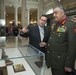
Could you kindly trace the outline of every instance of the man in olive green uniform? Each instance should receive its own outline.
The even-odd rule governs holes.
[[[55,7],[54,10],[53,16],[56,23],[56,26],[55,24],[52,30],[51,35],[49,39],[47,50],[47,60],[46,58],[47,62],[47,66],[51,67],[52,73],[52,75],[67,75],[64,73],[68,72],[71,72],[72,70],[73,69],[74,69],[75,58],[76,52],[76,25],[74,24],[75,23],[69,20],[67,20],[66,16],[63,9],[61,8],[63,7]]]

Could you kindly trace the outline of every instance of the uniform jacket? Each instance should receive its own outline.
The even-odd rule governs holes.
[[[74,22],[68,20],[64,20],[66,21],[58,25],[55,25],[51,33],[51,35],[49,39],[47,50],[47,66],[51,66],[53,68],[66,67],[64,66],[72,68],[74,67],[75,58],[76,56],[75,57],[76,53],[76,26]]]
[[[45,53],[45,50],[44,49],[46,48],[42,47],[42,49],[39,45],[40,41],[41,42],[39,29],[38,25],[34,26],[30,26],[28,27],[29,31],[29,32],[24,34],[20,34],[21,36],[26,37],[28,36],[29,38],[29,44],[30,44],[40,50]],[[45,27],[44,30],[44,37],[43,41],[47,43],[48,41],[49,36],[49,32],[48,28]]]

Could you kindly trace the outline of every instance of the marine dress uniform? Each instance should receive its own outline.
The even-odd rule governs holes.
[[[62,22],[58,23],[55,25],[54,26],[53,31],[52,29],[51,35],[49,39],[47,50],[47,60],[46,58],[47,62],[47,66],[51,67],[53,75],[65,75],[64,67],[66,66],[67,67],[74,68],[75,56],[76,58],[75,54],[76,56],[76,27],[75,23],[69,20],[64,19]]]

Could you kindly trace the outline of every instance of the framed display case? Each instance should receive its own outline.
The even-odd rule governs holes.
[[[10,47],[6,48],[8,47],[2,48],[1,46],[0,51],[0,75],[44,75],[44,72],[45,68],[44,70],[45,64],[45,57],[44,53],[43,53],[37,49],[30,45],[22,45],[20,39],[18,37],[14,37],[17,39],[15,43],[17,43],[17,47]]]

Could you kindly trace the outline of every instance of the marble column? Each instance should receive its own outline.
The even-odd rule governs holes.
[[[30,8],[28,8],[27,11],[27,19],[28,17],[27,22],[29,23],[27,23],[29,26],[30,22],[30,18],[29,14],[30,16],[29,10],[30,12]]]
[[[38,22],[40,17],[43,13],[44,7],[44,0],[40,0],[39,2],[40,4],[38,10],[38,20],[37,20]]]
[[[1,42],[0,43],[0,45],[2,49],[5,49],[6,45],[5,47],[6,44],[6,41],[5,30],[4,31],[5,28],[2,29],[1,26],[5,26],[5,5],[4,0],[0,0],[0,29],[1,27],[0,32],[0,41],[3,41]]]
[[[26,0],[22,0],[22,8],[21,19],[21,23],[23,27],[27,26],[27,14],[26,10],[27,12],[26,7]]]
[[[15,5],[14,7],[15,9],[14,18],[16,27],[18,24],[18,6]],[[17,45],[15,45],[17,49],[18,45],[18,37],[15,37],[15,43]]]
[[[0,19],[5,19],[5,5],[4,0],[0,0]]]
[[[18,25],[18,6],[14,6],[15,8],[15,14],[14,18],[15,20],[15,24]]]

